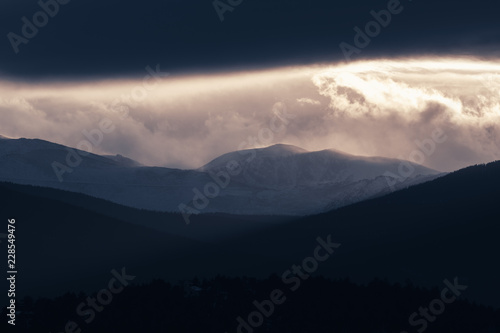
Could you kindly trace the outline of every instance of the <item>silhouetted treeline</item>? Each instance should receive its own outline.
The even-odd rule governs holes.
[[[303,333],[312,332],[358,332],[362,333],[415,331],[422,326],[409,326],[408,318],[414,312],[418,312],[420,307],[428,307],[431,301],[440,297],[441,291],[437,288],[430,290],[415,287],[410,284],[402,285],[376,280],[365,286],[359,286],[347,280],[331,280],[320,277],[311,277],[293,292],[276,275],[264,280],[218,277],[211,280],[200,280],[187,281],[174,285],[157,280],[145,285],[129,285],[115,296],[109,305],[103,306],[102,312],[95,312],[95,316],[88,324],[84,321],[91,316],[79,316],[76,312],[78,305],[87,300],[87,295],[70,293],[54,299],[37,299],[25,298],[20,305],[16,328],[20,332],[64,332],[68,321],[74,321],[82,332],[175,332],[212,333],[237,332],[238,325],[237,318],[242,317],[246,322],[250,313],[257,310],[253,302],[268,300],[272,291],[278,288],[284,292],[284,303],[274,306],[274,311],[258,328],[250,328],[255,332]],[[455,302],[446,305],[444,312],[428,325],[424,332],[446,332],[461,333],[500,332],[500,310],[472,304],[458,298]],[[252,332],[243,328],[240,332]],[[6,318],[5,309],[1,317]]]

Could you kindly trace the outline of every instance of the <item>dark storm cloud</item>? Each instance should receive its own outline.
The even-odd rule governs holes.
[[[369,11],[386,9],[388,1],[349,0],[341,1],[322,0],[312,1],[282,0],[245,0],[232,11],[224,14],[225,20],[221,22],[210,0],[145,0],[141,1],[119,0],[72,0],[60,7],[58,13],[25,44],[19,44],[19,53],[15,53],[7,35],[12,32],[22,37],[23,16],[31,21],[40,8],[36,0],[3,0],[0,5],[0,74],[4,77],[35,78],[101,76],[125,76],[142,72],[145,66],[160,63],[172,73],[189,71],[230,69],[343,60],[343,55],[339,47],[340,42],[353,43],[355,25],[362,29],[372,18]],[[488,56],[497,53],[499,44],[498,4],[493,1],[456,1],[402,0],[402,13],[393,16],[390,24],[381,31],[357,57],[390,56],[406,54],[435,53],[464,53]]]

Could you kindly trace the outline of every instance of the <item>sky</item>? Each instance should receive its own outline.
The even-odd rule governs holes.
[[[0,31],[4,36],[0,45],[0,134],[10,137],[39,138],[75,147],[87,138],[84,133],[95,133],[103,119],[110,119],[114,129],[91,147],[93,152],[105,154],[122,154],[145,164],[184,168],[198,168],[221,154],[243,148],[262,147],[277,143],[293,144],[309,150],[335,149],[354,154],[408,159],[437,129],[446,137],[421,164],[447,172],[471,164],[488,162],[499,158],[500,27],[496,2],[487,1],[428,1],[424,0],[386,1],[217,1],[92,1],[62,0],[22,1],[4,0],[0,5]]]

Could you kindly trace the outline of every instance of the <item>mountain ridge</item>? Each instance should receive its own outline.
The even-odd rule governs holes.
[[[249,215],[290,215],[294,216],[312,214],[335,208],[440,176],[440,172],[409,162],[416,172],[392,188],[384,172],[397,173],[401,160],[384,158],[355,156],[332,150],[313,152],[294,146],[279,144],[268,147],[231,152],[220,156],[199,169],[189,170],[144,166],[135,161],[120,155],[98,155],[38,139],[11,139],[0,141],[0,180],[30,185],[45,186],[86,194],[136,208],[152,210],[177,212],[183,204],[202,213],[216,212]],[[241,168],[241,173],[228,175],[227,162],[236,162]],[[213,197],[207,191],[207,186],[218,186],[217,196]],[[197,192],[205,197],[202,208],[196,204]]]

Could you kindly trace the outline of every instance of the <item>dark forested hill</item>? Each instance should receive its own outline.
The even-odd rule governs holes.
[[[356,204],[327,213],[303,218],[285,225],[234,240],[229,246],[244,249],[248,252],[279,258],[294,258],[298,262],[311,254],[316,242],[316,238],[331,235],[332,241],[343,244],[336,251],[335,256],[319,265],[318,273],[330,276],[348,276],[364,283],[375,277],[387,277],[395,281],[411,280],[420,285],[435,286],[445,278],[459,277],[471,285],[465,296],[478,301],[500,306],[499,295],[500,266],[496,262],[500,252],[500,200],[500,161],[490,164],[473,166],[450,174],[430,182],[399,191],[383,197]]]
[[[92,290],[99,287],[108,280],[112,269],[120,270],[123,266],[132,274],[137,276],[137,281],[149,281],[153,278],[160,277],[173,281],[198,274],[214,275],[218,273],[244,273],[248,268],[239,264],[238,258],[246,258],[242,263],[249,261],[244,254],[235,250],[228,253],[208,243],[134,224],[93,211],[57,200],[15,190],[10,186],[0,186],[1,219],[5,222],[5,233],[7,228],[7,219],[15,219],[16,255],[16,264],[18,268],[17,295],[48,296],[55,295],[68,291]],[[137,214],[141,211],[129,210],[90,198],[82,198],[97,205],[91,207],[122,209],[109,215],[121,215],[128,212]],[[3,237],[0,247],[3,253],[7,253],[7,242]],[[160,224],[160,219],[169,215],[158,215],[155,222]],[[157,215],[144,213],[143,219]],[[71,197],[71,193],[62,192],[56,195],[64,194]],[[167,218],[163,222],[167,224],[173,222]],[[1,285],[6,287],[6,279]],[[32,188],[33,192],[41,190]]]
[[[72,320],[82,332],[106,333],[151,332],[215,333],[284,332],[293,333],[316,332],[352,332],[375,333],[392,332],[396,333],[424,331],[430,333],[491,333],[500,332],[500,311],[470,303],[464,300],[458,300],[445,308],[443,313],[424,325],[420,316],[416,325],[409,324],[409,317],[421,308],[429,308],[429,302],[441,294],[439,288],[423,289],[410,285],[389,284],[385,281],[373,280],[366,286],[359,286],[347,280],[331,280],[318,277],[313,278],[302,288],[294,292],[285,292],[280,303],[269,307],[269,293],[278,288],[285,289],[278,276],[274,275],[265,279],[235,278],[217,277],[213,279],[194,280],[174,285],[157,280],[145,285],[129,285],[99,312],[95,312],[95,317],[87,323],[88,316],[80,316],[74,311],[81,303],[85,304],[87,296],[97,297],[96,293],[89,295],[68,293],[61,297],[36,299],[28,298],[22,300],[21,311],[17,325],[18,332],[34,333],[45,332],[65,332],[64,327]],[[254,328],[248,324],[249,315],[253,312],[256,319],[251,322],[259,325],[255,302],[262,304],[267,312],[260,325]],[[242,319],[247,324],[246,328],[240,324]]]
[[[274,272],[280,276],[296,264],[300,265],[307,258],[312,256],[320,237],[341,244],[332,257],[318,264],[317,270],[311,273],[332,277],[349,277],[355,281],[366,283],[375,278],[387,278],[391,281],[410,281],[419,286],[436,287],[445,279],[452,280],[456,278],[468,287],[462,297],[488,305],[500,306],[498,295],[499,268],[497,258],[500,251],[498,201],[500,196],[500,162],[467,168],[430,182],[375,199],[323,214],[293,220],[279,219],[279,224],[271,223],[261,229],[247,229],[219,237],[209,236],[207,242],[199,240],[204,231],[193,229],[198,236],[190,238],[177,233],[152,229],[150,224],[170,223],[179,217],[129,209],[87,197],[73,197],[71,193],[61,192],[40,193],[46,190],[3,184],[0,189],[2,219],[16,218],[17,257],[20,274],[18,283],[19,295],[58,295],[66,291],[97,290],[109,280],[111,270],[124,267],[142,283],[157,278],[173,281],[194,276],[209,277],[219,274],[262,277]],[[181,225],[187,229],[198,223],[208,230],[212,224],[221,230],[232,221],[250,223],[253,219],[231,216],[203,215],[195,218],[193,225]],[[142,216],[145,226],[138,225]],[[77,203],[81,198],[86,204]]]

